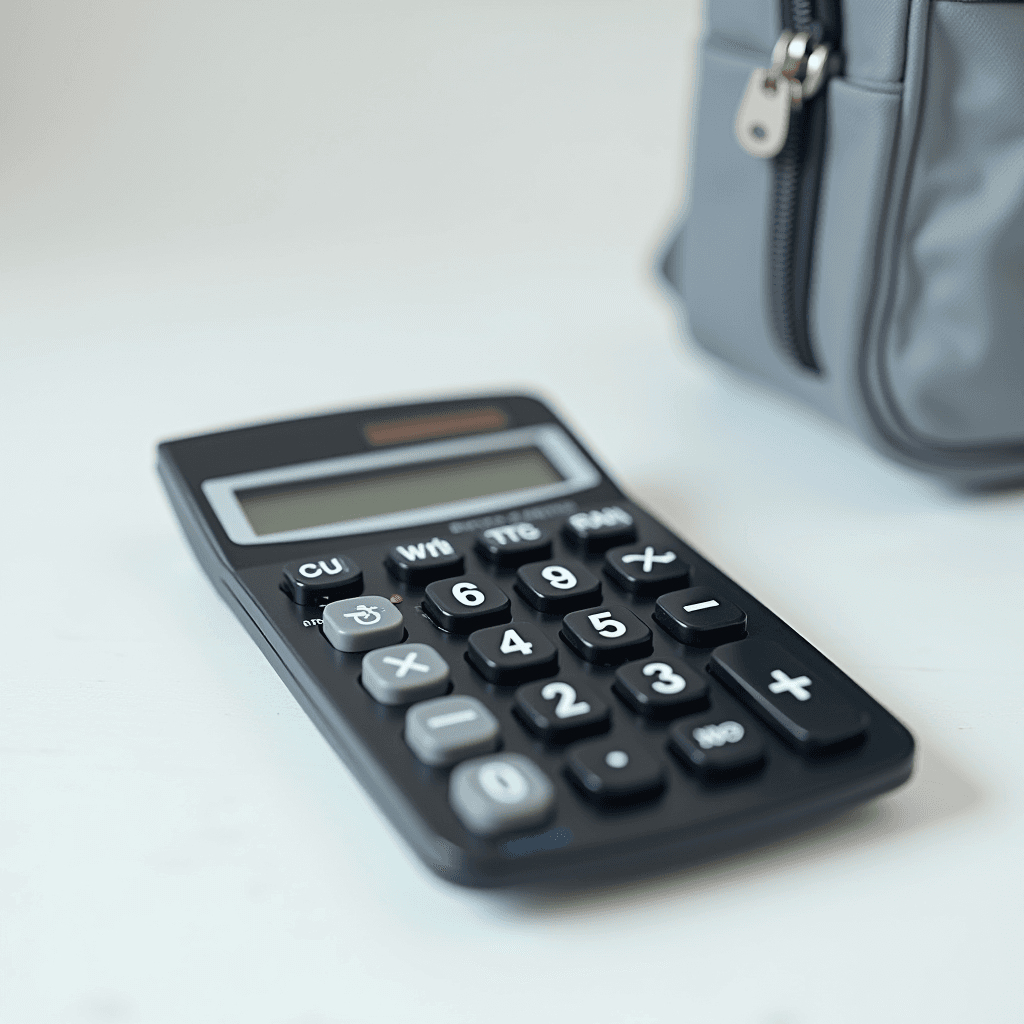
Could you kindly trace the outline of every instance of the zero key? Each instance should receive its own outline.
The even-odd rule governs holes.
[[[817,752],[856,740],[865,732],[868,724],[868,714],[848,702],[841,696],[833,681],[817,672],[809,672],[784,648],[774,642],[746,639],[715,648],[709,667],[712,673],[749,705],[761,718],[794,746],[806,753]]]

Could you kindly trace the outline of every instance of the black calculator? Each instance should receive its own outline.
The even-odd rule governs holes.
[[[165,442],[159,446],[158,470],[189,541],[206,573],[312,720],[418,855],[439,874],[458,883],[487,886],[622,878],[706,858],[803,827],[903,783],[912,771],[914,739],[898,721],[796,632],[624,494],[548,406],[529,396],[501,396],[318,415]]]

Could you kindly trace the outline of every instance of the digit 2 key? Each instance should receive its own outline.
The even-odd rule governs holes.
[[[172,505],[202,567],[307,714],[418,855],[436,872],[458,883],[487,886],[628,876],[690,862],[804,827],[903,783],[912,770],[914,740],[899,722],[801,636],[619,490],[554,414],[535,398],[502,396],[321,415],[169,441],[158,446],[158,468]]]

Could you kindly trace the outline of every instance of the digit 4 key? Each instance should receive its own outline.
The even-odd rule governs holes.
[[[801,828],[900,785],[911,773],[915,744],[905,727],[804,638],[623,493],[549,408],[532,398],[503,396],[353,411],[270,423],[166,442],[158,447],[158,469],[175,512],[203,570],[317,727],[419,857],[446,879],[481,886],[623,877],[685,864]]]

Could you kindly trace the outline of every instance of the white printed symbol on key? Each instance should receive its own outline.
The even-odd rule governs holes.
[[[656,555],[653,547],[647,546],[643,554],[636,553],[622,556],[621,560],[624,564],[638,562],[642,562],[641,571],[649,574],[653,569],[654,563],[669,564],[675,561],[677,556],[674,551],[669,550],[662,555]]]
[[[473,721],[478,717],[476,710],[472,708],[465,709],[437,715],[427,719],[426,723],[427,727],[433,730],[446,728],[451,726]]]
[[[651,689],[658,693],[665,695],[671,695],[681,692],[686,686],[684,678],[672,670],[671,666],[663,663],[651,663],[644,666],[642,671],[644,676],[648,677],[657,674],[658,679],[651,684]]]
[[[683,606],[683,612],[691,613],[720,606],[718,601],[712,599],[692,604]]]
[[[777,694],[788,692],[801,701],[809,700],[811,695],[806,688],[813,684],[807,676],[800,676],[796,678],[791,678],[783,671],[776,669],[770,673],[775,682],[769,684],[770,693]]]
[[[319,566],[315,563],[305,563],[299,567],[299,573],[303,576],[310,579],[316,578],[325,573],[333,575],[343,572],[344,566],[336,557],[331,559],[330,565],[324,560],[319,560]]]
[[[404,659],[388,656],[382,659],[383,663],[397,667],[396,678],[401,679],[405,678],[410,670],[421,672],[429,672],[429,666],[416,662],[416,651],[411,651]]]
[[[529,787],[527,781],[517,768],[507,763],[498,761],[486,764],[480,768],[477,777],[481,787],[487,795],[500,803],[507,804],[518,803],[528,795]]]
[[[546,700],[559,700],[554,713],[560,720],[586,714],[590,712],[592,706],[585,701],[578,700],[575,688],[561,681],[546,684],[541,691],[541,699]]]
[[[342,617],[349,617],[354,619],[357,624],[365,626],[369,626],[374,625],[381,621],[382,616],[379,610],[375,606],[357,605],[357,611],[350,613],[344,613]]]
[[[728,743],[738,743],[743,739],[745,732],[741,724],[732,721],[728,721],[717,725],[711,724],[695,729],[692,735],[702,749],[707,750],[722,746]]]

